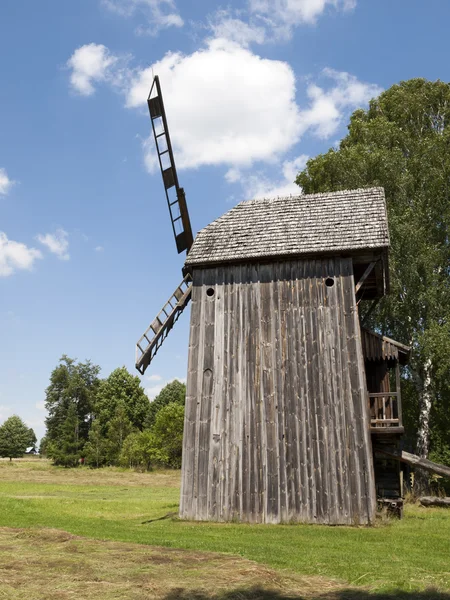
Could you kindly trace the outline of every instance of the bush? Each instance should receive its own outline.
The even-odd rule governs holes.
[[[156,466],[165,466],[168,462],[168,456],[159,446],[157,440],[151,431],[147,430],[141,432],[131,433],[125,440],[121,452],[119,461],[121,466],[131,468],[142,470],[150,470]]]
[[[141,432],[132,433],[125,439],[120,456],[120,466],[148,470],[156,466],[180,468],[181,464],[184,417],[184,407],[175,401],[165,406],[158,411],[153,427],[149,430],[145,430]]]

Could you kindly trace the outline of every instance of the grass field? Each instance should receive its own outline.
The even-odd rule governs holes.
[[[174,516],[158,521],[152,521],[178,510],[179,472],[137,473],[117,470],[61,469],[53,467],[45,460],[27,461],[0,461],[0,598],[39,600],[47,598],[125,598],[206,599],[307,598],[359,599],[377,597],[397,599],[430,598],[450,600],[450,510],[408,506],[404,520],[382,522],[372,528],[329,527],[301,525],[261,526],[182,522]]]

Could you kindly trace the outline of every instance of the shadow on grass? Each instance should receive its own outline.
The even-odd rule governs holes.
[[[396,591],[381,593],[372,593],[367,591],[350,589],[331,592],[320,595],[295,595],[282,593],[259,588],[254,588],[249,590],[237,589],[232,591],[216,594],[210,594],[202,592],[175,590],[164,597],[164,600],[450,600],[450,594],[436,591],[430,589],[422,592],[414,592]]]

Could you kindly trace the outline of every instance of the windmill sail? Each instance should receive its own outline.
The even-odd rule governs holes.
[[[163,180],[167,202],[178,252],[189,251],[193,242],[193,237],[184,190],[179,185],[165,111],[159,80],[155,75],[148,99],[148,104],[157,153]]]
[[[143,374],[161,346],[168,334],[190,300],[192,291],[192,278],[188,273],[180,284],[137,343],[136,350],[136,368]]]

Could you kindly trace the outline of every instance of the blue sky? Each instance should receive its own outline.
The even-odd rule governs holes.
[[[161,181],[149,136],[150,124],[145,103],[153,73],[160,74],[181,186],[185,187],[194,233],[242,200],[254,197],[295,193],[293,179],[308,157],[327,150],[344,136],[349,114],[390,85],[413,76],[450,81],[447,40],[450,5],[446,0],[371,0],[244,0],[224,4],[210,0],[79,0],[70,3],[53,0],[1,0],[0,5],[0,423],[13,413],[20,415],[41,437],[44,432],[44,398],[49,376],[62,354],[101,365],[103,377],[122,364],[134,373],[134,344],[180,281],[183,258],[176,253]],[[141,381],[152,398],[166,381],[186,376],[189,310],[185,312]]]

